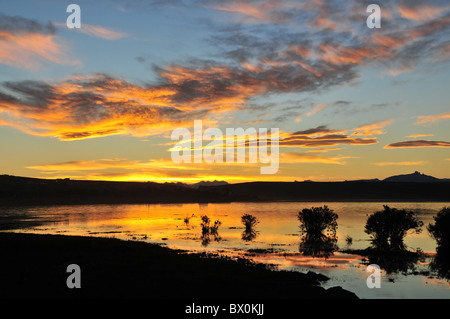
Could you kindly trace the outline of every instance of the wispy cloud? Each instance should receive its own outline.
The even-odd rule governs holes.
[[[99,38],[112,41],[122,39],[130,36],[127,32],[117,31],[112,29],[97,25],[93,25],[84,23],[83,22],[80,28],[76,28],[70,29],[71,31],[78,32],[85,34],[92,37]],[[53,23],[56,25],[63,28],[67,28],[66,23]]]
[[[352,135],[360,135],[364,136],[379,135],[387,133],[382,129],[389,125],[393,124],[393,120],[385,120],[383,121],[379,121],[364,125],[354,129],[355,132],[352,133]]]
[[[413,134],[405,137],[409,137],[414,138],[425,137],[430,137],[435,135],[432,134]]]
[[[418,116],[416,121],[415,124],[420,125],[437,122],[440,121],[447,119],[450,119],[450,112],[446,113],[443,113],[434,115],[422,116]]]
[[[281,159],[282,157],[281,163],[308,163],[331,164],[344,165],[348,163],[343,160],[353,158],[348,156],[328,156],[330,157],[324,156],[314,155],[303,153],[291,152],[293,153],[286,153],[282,154]]]
[[[417,21],[426,21],[431,20],[439,16],[449,9],[450,6],[434,6],[426,3],[422,3],[418,4],[410,1],[402,1],[402,3],[398,6],[398,10],[401,17],[407,19]]]
[[[450,147],[450,142],[440,141],[415,140],[411,141],[408,141],[393,143],[385,146],[384,148],[388,149],[397,148],[411,148],[430,147],[440,147],[444,148],[446,147]]]
[[[42,66],[44,62],[68,65],[79,65],[80,61],[74,57],[70,57],[68,53],[68,46],[58,39],[55,33],[55,28],[52,23],[42,24],[37,21],[15,16],[8,16],[0,13],[0,64],[3,64],[15,67],[29,69],[36,69]]]
[[[427,163],[424,161],[414,161],[416,162],[410,161],[404,161],[402,162],[383,162],[371,163],[372,165],[381,166],[412,166],[423,165]]]
[[[323,148],[315,149],[307,151],[309,154],[310,152],[317,153],[324,153],[332,151],[340,150],[343,149],[338,147],[336,148]]]
[[[281,138],[279,143],[280,147],[297,147],[310,148],[331,146],[344,145],[370,145],[378,143],[377,138],[358,138],[347,135],[344,130],[333,130],[329,129],[324,126],[319,126],[318,128],[290,133],[285,133],[281,135]]]

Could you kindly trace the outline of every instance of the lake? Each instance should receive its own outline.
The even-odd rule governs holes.
[[[408,249],[413,250],[419,249],[426,253],[427,257],[399,269],[381,270],[381,288],[368,288],[366,281],[370,273],[367,272],[367,260],[359,255],[343,253],[342,249],[365,249],[371,244],[369,235],[364,232],[364,226],[369,215],[377,211],[383,210],[383,203],[375,202],[275,202],[270,203],[171,204],[129,205],[82,205],[0,208],[0,225],[3,230],[19,232],[108,237],[162,244],[170,248],[185,250],[191,252],[201,252],[216,253],[233,257],[246,257],[255,261],[277,265],[279,269],[283,269],[304,272],[312,271],[326,275],[330,280],[324,283],[323,287],[340,286],[355,293],[361,298],[450,298],[450,284],[448,279],[443,279],[431,271],[429,266],[436,252],[436,243],[425,227],[434,222],[433,218],[439,210],[450,203],[387,203],[392,208],[413,210],[424,224],[422,233],[408,233],[404,241]],[[308,256],[300,251],[301,236],[297,214],[304,208],[326,205],[338,215],[337,245],[339,249],[326,256]],[[202,233],[202,216],[208,216],[211,226],[216,221],[221,221],[215,234]],[[241,219],[243,214],[250,214],[258,220],[251,232],[246,231]]]

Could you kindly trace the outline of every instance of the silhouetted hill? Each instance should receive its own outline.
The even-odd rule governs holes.
[[[162,184],[150,182],[81,181],[65,179],[42,179],[1,175],[0,180],[0,205],[33,205],[56,204],[96,204],[105,203],[109,204],[126,203],[182,203],[213,202],[246,202],[253,201],[258,202],[281,201],[450,201],[450,182],[402,182],[378,181],[312,182],[251,182],[247,183],[200,186],[196,188],[189,188],[179,184]]]
[[[421,173],[417,171],[411,174],[401,175],[392,176],[385,179],[384,180],[384,181],[389,182],[438,182],[445,181],[447,180],[442,180],[429,175],[421,174]]]

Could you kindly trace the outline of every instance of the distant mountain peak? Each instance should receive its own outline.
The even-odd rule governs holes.
[[[389,177],[383,180],[383,181],[392,182],[437,182],[442,181],[441,179],[415,171],[414,173],[410,174],[398,175]]]
[[[202,186],[207,186],[205,187],[211,186],[215,186],[228,185],[229,183],[225,181],[219,181],[216,180],[212,181],[202,181],[192,184],[183,183],[179,182],[175,184],[188,188],[197,189]]]

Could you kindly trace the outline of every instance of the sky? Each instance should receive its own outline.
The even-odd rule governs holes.
[[[0,11],[0,174],[45,178],[68,178],[86,180],[185,182],[224,180],[230,183],[252,181],[333,181],[380,178],[417,171],[440,178],[450,178],[450,84],[450,6],[448,1],[383,1],[378,3],[381,9],[381,28],[369,28],[367,6],[377,2],[356,0],[344,1],[242,1],[238,0],[134,1],[111,0],[87,1],[2,1]],[[188,129],[194,142],[194,122],[202,120],[203,133],[210,127],[225,133],[227,128],[279,130],[279,161],[277,170],[270,174],[261,174],[262,161],[254,163],[230,161],[177,162],[172,159],[178,141],[171,136],[176,129]],[[67,6],[76,3],[80,9],[80,28],[69,28]],[[204,138],[200,149],[204,151],[209,142]]]

